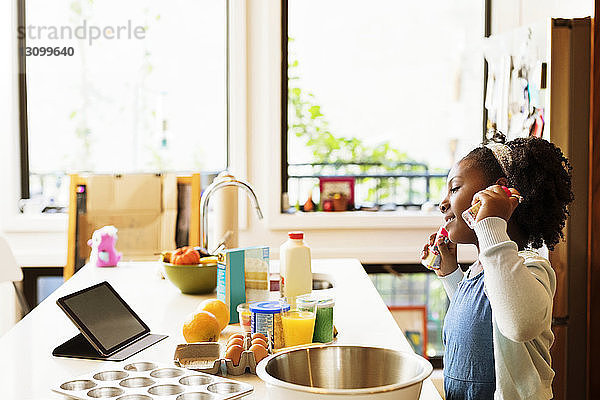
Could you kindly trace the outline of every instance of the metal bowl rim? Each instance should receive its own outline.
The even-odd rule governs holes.
[[[433,367],[430,362],[418,355],[410,352],[386,347],[370,345],[350,344],[336,344],[334,345],[310,345],[298,348],[298,347],[276,353],[271,355],[260,361],[256,368],[256,373],[260,379],[269,384],[287,389],[319,394],[342,395],[360,395],[371,394],[394,391],[421,383],[430,376],[433,371]],[[393,351],[416,361],[423,367],[423,372],[418,375],[414,378],[405,382],[375,387],[355,389],[331,389],[310,387],[283,381],[272,376],[267,373],[266,368],[267,364],[273,359],[283,354],[313,348],[327,348],[330,347],[353,347],[368,348]]]

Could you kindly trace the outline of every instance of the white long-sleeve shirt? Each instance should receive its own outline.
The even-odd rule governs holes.
[[[485,292],[489,300],[492,311],[493,339],[496,381],[495,399],[518,400],[547,400],[553,398],[551,385],[554,373],[551,367],[550,348],[555,338],[551,330],[553,296],[556,288],[556,276],[548,260],[529,250],[519,252],[516,243],[511,241],[506,231],[507,225],[504,219],[496,217],[488,217],[478,222],[474,229],[479,241],[479,259],[484,269],[484,278]],[[463,276],[460,268],[441,279],[448,296],[451,300]]]

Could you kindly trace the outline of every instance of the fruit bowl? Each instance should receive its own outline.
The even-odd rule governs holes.
[[[217,263],[207,264],[179,265],[163,262],[163,265],[166,277],[185,294],[202,294],[211,293],[215,290],[217,283]]]

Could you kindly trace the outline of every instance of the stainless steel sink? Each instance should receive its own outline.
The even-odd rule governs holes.
[[[313,272],[312,286],[312,290],[321,290],[332,289],[334,286],[330,279],[327,278],[331,278],[330,277],[324,274],[314,274]]]
[[[321,290],[325,290],[334,288],[334,282],[331,276],[327,274],[317,273],[313,273],[312,280],[312,291]],[[279,274],[272,274],[270,277],[270,291],[279,291]]]

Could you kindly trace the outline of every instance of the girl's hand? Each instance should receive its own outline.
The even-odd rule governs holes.
[[[513,212],[519,203],[519,192],[513,188],[509,188],[510,192],[514,195],[509,197],[500,185],[494,185],[476,193],[473,198],[472,205],[479,201],[481,202],[481,207],[478,212],[476,218],[476,223],[487,217],[500,217],[507,221],[509,220]]]
[[[440,268],[433,271],[440,277],[447,275],[453,272],[458,268],[457,257],[456,244],[449,241],[444,242],[444,237],[440,237],[438,241],[438,246],[441,256],[441,261]],[[429,245],[433,246],[437,233],[437,232],[429,236],[429,242],[424,245],[421,255],[421,259],[425,259],[429,253]]]

